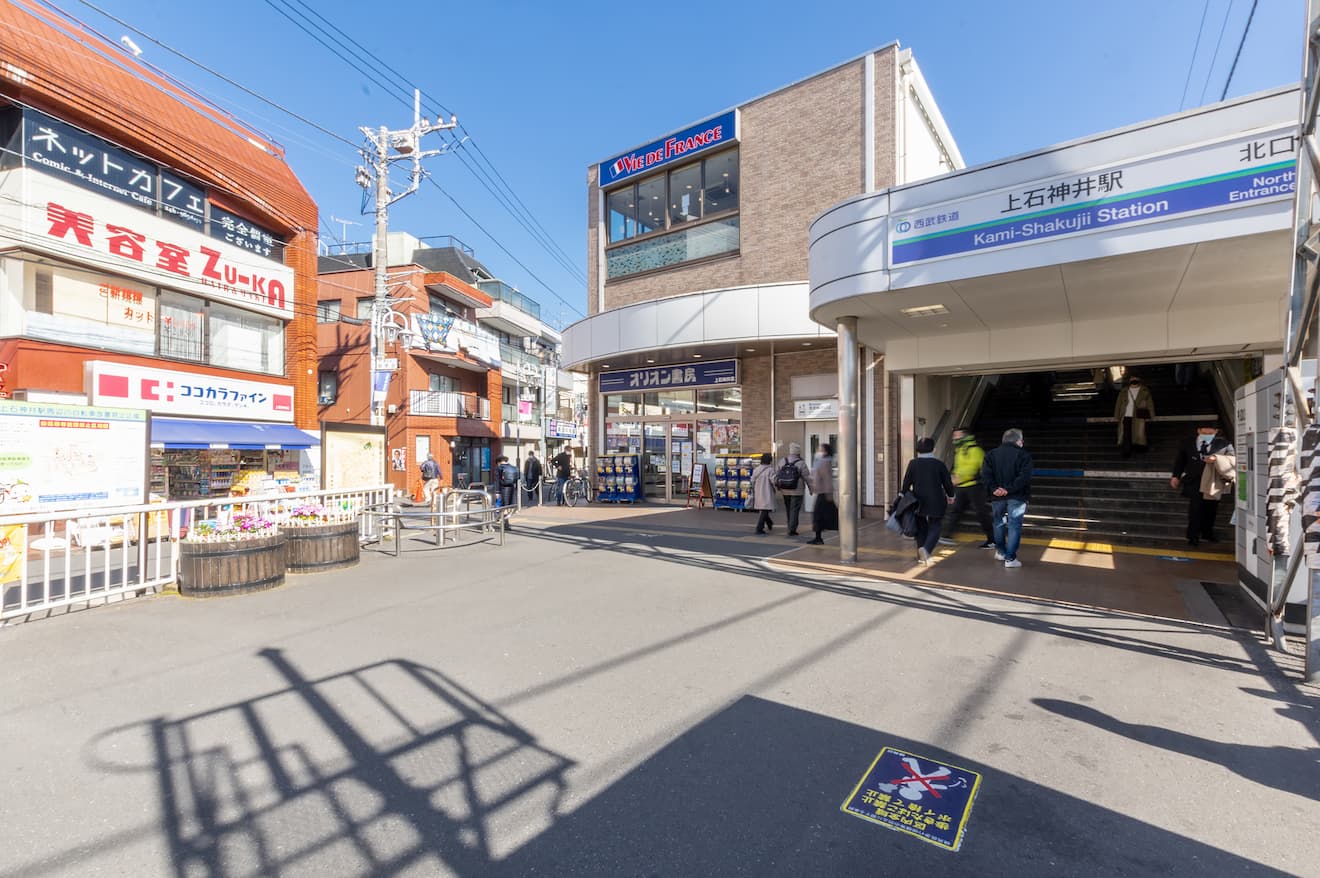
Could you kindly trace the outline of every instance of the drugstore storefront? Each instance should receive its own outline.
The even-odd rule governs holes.
[[[319,488],[319,438],[292,425],[292,386],[98,360],[85,363],[87,398],[94,404],[146,409],[152,413],[150,432],[149,491],[152,500],[183,500]]]
[[[638,453],[643,497],[655,502],[672,502],[686,499],[694,463],[702,463],[713,468],[717,455],[742,451],[742,399],[738,359],[697,363],[688,363],[603,373],[598,376],[602,409],[605,413],[605,453]]]

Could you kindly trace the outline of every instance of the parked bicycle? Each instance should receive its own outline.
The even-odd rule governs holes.
[[[592,499],[591,481],[583,470],[579,469],[574,476],[566,481],[563,490],[565,502],[571,507],[576,505],[579,500],[590,503]]]

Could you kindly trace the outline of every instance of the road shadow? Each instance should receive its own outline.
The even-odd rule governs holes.
[[[1224,742],[1154,725],[1131,723],[1083,704],[1054,699],[1036,698],[1033,703],[1048,711],[1130,739],[1150,747],[1156,747],[1219,765],[1252,782],[1314,800],[1320,800],[1320,747],[1304,748]]]
[[[99,735],[90,746],[92,767],[112,773],[151,772],[159,792],[162,830],[174,874],[183,878],[235,878],[239,876],[488,874],[510,850],[551,824],[560,808],[571,760],[537,744],[535,737],[438,670],[402,659],[388,660],[317,678],[306,677],[281,650],[267,649],[257,653],[287,685],[252,698],[180,718],[160,717]],[[94,852],[74,851],[23,871],[24,875],[53,874],[94,865]],[[137,765],[124,763],[119,755],[136,747],[145,737],[150,758]]]
[[[499,865],[495,875],[654,876],[961,875],[994,876],[1131,874],[1177,876],[1286,874],[1201,842],[1055,790],[998,771],[924,741],[916,741],[751,696],[745,696],[685,732]],[[953,853],[841,812],[841,806],[879,751],[887,745],[980,772],[984,777],[960,852]]]

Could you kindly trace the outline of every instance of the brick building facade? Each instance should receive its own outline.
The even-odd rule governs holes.
[[[769,451],[782,458],[791,442],[802,443],[805,455],[837,434],[837,354],[833,332],[810,321],[807,309],[808,227],[816,215],[845,198],[961,167],[961,157],[910,52],[893,43],[588,168],[588,317],[564,332],[564,364],[591,374],[590,420],[594,450],[641,452],[647,499],[673,501],[687,495],[687,467],[724,451],[751,455]],[[877,356],[861,378],[873,384],[864,394],[863,481],[865,502],[878,503],[885,435],[885,373]],[[666,368],[726,361],[737,374],[737,388],[712,397],[710,386],[665,384]],[[725,422],[737,422],[740,442],[717,443],[732,435]],[[648,383],[658,369],[659,384]]]

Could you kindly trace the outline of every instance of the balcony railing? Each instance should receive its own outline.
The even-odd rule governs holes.
[[[516,346],[501,342],[500,347],[502,366],[504,371],[515,371],[519,368],[526,368],[534,371],[539,375],[542,366],[539,358]]]
[[[443,391],[412,390],[410,402],[410,414],[421,415],[490,420],[490,400],[475,393]]]
[[[498,301],[504,302],[533,317],[538,320],[542,318],[539,304],[503,282],[496,280],[483,280],[478,282],[478,287],[485,293]]]

